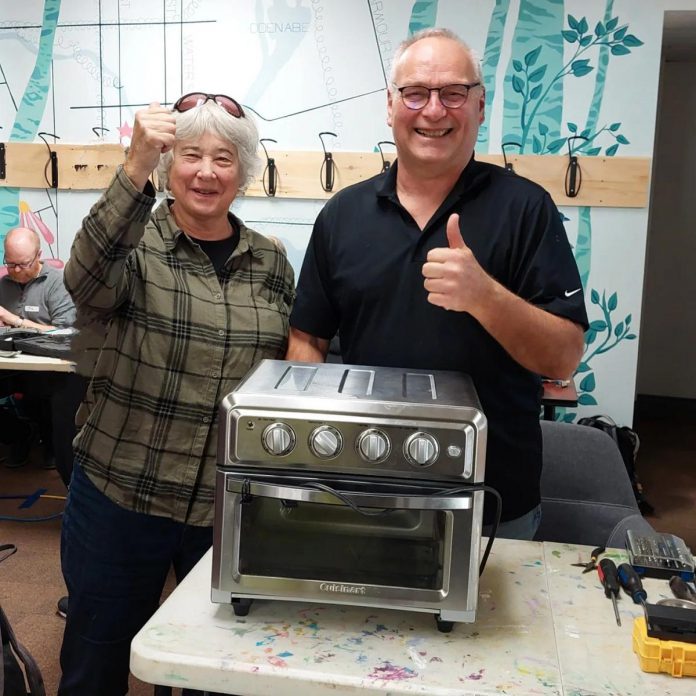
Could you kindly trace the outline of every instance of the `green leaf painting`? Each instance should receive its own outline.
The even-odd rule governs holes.
[[[614,157],[620,144],[629,144],[625,135],[617,133],[620,122],[598,128],[598,116],[600,112],[609,57],[629,55],[632,49],[643,44],[635,35],[627,33],[628,25],[619,26],[619,18],[613,16],[614,0],[607,0],[603,19],[595,22],[592,32],[587,18],[569,15],[563,19],[563,2],[546,2],[542,7],[536,2],[521,0],[519,17],[515,30],[512,55],[505,82],[506,87],[503,123],[504,134],[503,141],[519,141],[521,153],[530,149],[536,154],[551,154],[559,152],[565,144],[560,121],[564,79],[569,78],[581,79],[591,75],[595,75],[595,84],[586,126],[581,134],[585,140],[573,142],[572,150],[590,156],[605,155]],[[603,144],[596,139],[603,133],[612,137],[616,141]],[[577,133],[577,123],[568,123],[569,133]],[[573,48],[564,54],[563,45]],[[568,27],[562,27],[565,18]]]
[[[601,312],[603,318],[590,321],[590,326],[585,336],[585,348],[583,356],[575,375],[580,378],[578,384],[578,405],[596,405],[597,401],[592,394],[596,387],[596,378],[591,363],[599,356],[615,348],[624,340],[633,340],[637,337],[631,330],[632,315],[628,314],[623,319],[615,317],[619,304],[618,292],[612,292],[608,297],[605,290],[600,294],[596,289],[592,289],[590,293],[591,304],[588,308],[588,314],[592,311],[589,307],[596,306]],[[564,412],[559,414],[559,418],[567,422],[569,414]]]
[[[520,8],[512,43],[512,54],[505,80],[503,127],[503,142],[513,141],[521,143],[520,152],[531,151],[540,154],[547,150],[547,144],[557,140],[561,134],[560,128],[563,102],[563,80],[558,78],[563,68],[563,40],[564,4],[562,0],[520,0]],[[542,123],[545,129],[545,134],[539,134],[539,128]]]
[[[519,13],[514,30],[511,55],[505,76],[502,142],[518,142],[521,153],[556,154],[570,144],[573,154],[614,157],[621,147],[630,144],[629,136],[621,132],[621,121],[612,120],[600,125],[600,116],[609,66],[612,58],[623,59],[644,42],[629,30],[629,24],[614,14],[614,0],[606,0],[602,18],[565,14],[564,3],[559,0],[520,0]],[[635,340],[635,333],[630,330],[630,314],[622,321],[614,321],[613,314],[618,309],[618,295],[590,289],[591,307],[601,310],[601,317],[593,319],[585,337],[586,349],[577,373],[583,375],[580,385],[579,405],[594,405],[598,402],[591,393],[595,390],[596,382],[592,361],[626,340]],[[561,124],[564,81],[593,79],[594,86],[584,127],[573,121]],[[577,236],[574,251],[583,286],[587,288],[590,273],[592,244],[592,209],[580,206],[577,210]],[[493,45],[499,46],[505,22],[494,12],[502,7],[497,2],[489,27],[489,42],[494,28]],[[561,412],[559,418],[573,421],[574,415]],[[495,64],[492,56],[488,55],[489,66]],[[567,138],[577,135],[582,136],[573,141]]]

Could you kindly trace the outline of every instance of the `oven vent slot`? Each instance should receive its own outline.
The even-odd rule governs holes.
[[[279,391],[307,391],[317,374],[318,368],[311,366],[298,366],[294,365],[289,367],[282,375],[280,379],[275,386],[275,389]]]
[[[437,393],[434,375],[430,374],[416,373],[407,373],[403,373],[403,397],[408,400],[417,401],[422,401],[427,398],[428,399],[437,400]]]
[[[338,390],[339,393],[358,397],[371,396],[373,391],[375,376],[375,370],[357,369],[346,369],[343,374]]]

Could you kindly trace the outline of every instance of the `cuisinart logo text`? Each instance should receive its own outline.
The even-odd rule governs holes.
[[[325,592],[340,593],[359,595],[366,595],[366,590],[365,586],[349,585],[322,582],[319,586],[320,590]]]

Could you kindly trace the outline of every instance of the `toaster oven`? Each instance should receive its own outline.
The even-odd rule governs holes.
[[[237,615],[246,615],[255,599],[312,601],[407,609],[434,613],[440,630],[449,630],[454,622],[474,622],[477,604],[486,436],[486,420],[469,377],[459,373],[331,364],[314,364],[267,360],[260,363],[221,404],[213,555],[212,600],[232,604]]]

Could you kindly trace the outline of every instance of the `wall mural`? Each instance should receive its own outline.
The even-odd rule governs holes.
[[[598,123],[610,60],[629,55],[644,43],[629,31],[629,23],[614,15],[614,0],[607,0],[602,18],[595,19],[593,31],[586,16],[577,18],[570,14],[565,15],[564,0],[522,0],[514,33],[512,55],[505,74],[504,143],[514,145],[520,153],[555,154],[567,148],[569,155],[615,156],[621,145],[631,144],[621,132],[621,122],[605,123],[600,127]],[[632,314],[627,314],[621,322],[612,317],[618,307],[618,294],[612,291],[607,300],[607,291],[588,287],[591,258],[592,230],[591,207],[575,208],[578,219],[578,234],[574,250],[587,298],[591,325],[585,336],[585,349],[576,380],[580,405],[595,406],[599,404],[593,394],[597,384],[592,360],[615,348],[623,341],[637,338],[631,327]],[[565,81],[594,76],[594,87],[584,127],[572,122],[562,123]],[[500,35],[504,29],[508,2],[498,1],[492,16],[482,65],[495,68],[484,75],[487,88],[494,85],[500,45]],[[577,414],[559,409],[556,417],[571,423]],[[487,147],[487,135],[484,131],[477,146]],[[601,311],[601,318],[592,319],[598,307]],[[494,88],[488,94],[490,100],[495,98]]]
[[[17,142],[33,142],[37,135],[44,111],[51,84],[51,69],[53,46],[60,8],[60,0],[46,0],[43,11],[42,28],[34,67],[19,104],[15,103],[11,93],[12,101],[17,111],[9,140]],[[0,238],[3,239],[8,230],[21,224],[37,231],[44,240],[49,249],[50,255],[46,260],[58,267],[63,267],[63,262],[55,256],[53,245],[55,240],[52,231],[42,220],[40,211],[32,211],[27,203],[19,198],[20,190],[16,188],[0,187]],[[47,191],[49,203],[55,214],[55,207]],[[7,85],[7,79],[3,72],[3,80]],[[2,266],[2,274],[6,274],[6,268]]]
[[[464,3],[459,0],[248,0],[236,3],[212,0],[86,0],[78,4],[49,0],[27,0],[19,6],[0,10],[0,125],[11,141],[114,142],[129,144],[135,110],[154,100],[170,105],[182,92],[200,90],[232,93],[257,117],[261,136],[276,139],[278,149],[320,150],[319,131],[332,131],[334,150],[376,151],[375,142],[392,139],[385,121],[386,90],[394,50],[404,37],[423,28],[444,25],[459,33],[480,54],[487,95],[487,118],[479,133],[477,152],[500,152],[503,144],[513,152],[584,157],[652,154],[662,22],[661,3],[638,0],[491,0]],[[625,423],[632,419],[647,211],[564,206],[561,210],[583,280],[591,323],[576,380],[581,407],[559,413],[558,417],[571,422],[576,416],[604,412]],[[59,267],[68,256],[73,234],[97,193],[0,188],[0,238],[20,222],[41,233],[44,259]],[[286,243],[292,265],[298,270],[321,201],[247,198],[235,203],[235,212],[260,231],[279,236]],[[631,108],[639,89],[642,110]]]

